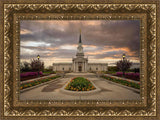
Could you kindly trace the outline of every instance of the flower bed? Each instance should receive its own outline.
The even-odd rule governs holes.
[[[38,72],[29,72],[21,73],[20,76],[20,80],[23,81],[24,81],[37,78],[40,77],[47,76],[53,73],[55,72],[53,72],[49,74],[44,73],[40,71],[39,73],[39,77],[38,74]]]
[[[21,73],[20,76],[22,78],[30,76],[38,76],[38,72],[24,72],[26,73]],[[39,75],[43,75],[43,74],[40,70]]]
[[[138,81],[140,80],[140,74],[138,73],[125,73],[125,76],[124,77],[130,79]],[[123,77],[123,73],[124,72],[117,72],[115,75],[119,77]]]
[[[75,78],[74,78],[69,82],[65,88],[66,90],[77,91],[88,91],[96,89],[93,85],[88,79],[81,77],[77,77]]]
[[[126,86],[132,87],[138,89],[140,89],[140,83],[136,83],[125,80],[122,80],[114,78],[108,76],[104,76],[102,77],[113,82],[119,83]]]
[[[41,79],[28,82],[20,85],[20,90],[30,87],[43,83],[57,78],[61,76],[55,76],[53,77],[45,78]]]

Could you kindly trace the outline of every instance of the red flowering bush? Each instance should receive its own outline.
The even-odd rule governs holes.
[[[137,80],[140,80],[140,74],[138,73],[125,73],[125,76],[123,77],[130,79],[139,81]],[[117,71],[116,76],[122,77],[123,76],[123,72],[118,72]]]
[[[31,76],[38,76],[38,72],[24,72],[26,73],[21,73],[20,76],[21,78]],[[42,70],[41,72],[40,70],[39,75],[43,75]]]

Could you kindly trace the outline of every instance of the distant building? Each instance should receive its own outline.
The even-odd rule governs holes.
[[[108,71],[108,63],[88,63],[88,58],[85,58],[84,55],[82,43],[81,36],[81,35],[80,33],[79,40],[79,41],[77,49],[76,57],[72,59],[72,63],[53,63],[53,71],[63,71],[78,72],[89,72],[104,71]]]

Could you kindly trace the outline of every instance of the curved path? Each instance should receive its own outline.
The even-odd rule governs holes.
[[[38,87],[22,93],[20,93],[20,100],[140,100],[140,93],[134,90],[119,84],[111,82],[105,79],[96,77],[97,76],[93,73],[67,73],[64,78],[62,78],[55,82],[54,81],[48,84]],[[101,91],[97,93],[90,93],[87,95],[83,95],[77,96],[69,94],[66,94],[60,91],[60,90],[72,77],[82,76],[87,78],[94,83],[97,87],[101,89]]]

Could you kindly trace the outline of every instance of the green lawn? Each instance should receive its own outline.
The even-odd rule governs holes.
[[[44,71],[43,74],[48,74],[55,73],[53,71]]]
[[[106,71],[106,74],[116,74],[116,71]]]

